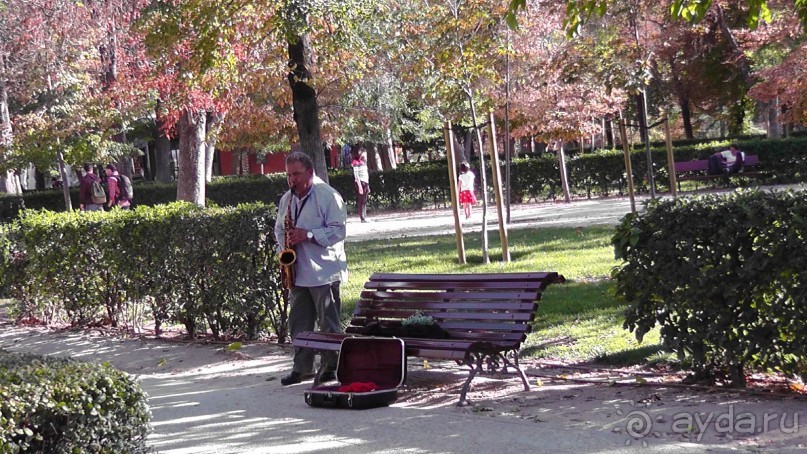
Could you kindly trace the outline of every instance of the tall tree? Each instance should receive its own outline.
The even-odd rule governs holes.
[[[547,143],[557,152],[564,198],[569,201],[570,197],[565,169],[564,142],[599,131],[599,123],[591,120],[616,112],[625,100],[625,91],[618,87],[607,87],[604,82],[595,78],[596,72],[587,70],[588,65],[580,59],[586,55],[579,52],[586,46],[578,47],[563,34],[561,24],[562,16],[554,12],[550,3],[531,2],[527,13],[522,16],[522,25],[513,36],[513,44],[517,57],[512,62],[516,84],[511,102],[511,111],[515,127],[511,133],[516,137],[534,137]]]
[[[39,169],[45,171],[52,168],[60,153],[69,164],[113,158],[125,148],[109,143],[113,122],[99,86],[97,47],[106,30],[95,27],[96,7],[104,2],[74,2],[67,0],[58,0],[47,2],[31,2],[20,0],[10,0],[2,4],[3,13],[0,17],[0,58],[9,115],[3,126],[6,133],[6,144],[3,148],[2,163],[3,170],[26,167],[32,162]]]
[[[246,93],[242,91],[246,80],[253,78],[256,74],[240,71],[249,66],[241,63],[252,58],[252,67],[259,73],[276,73],[279,68],[278,63],[285,61],[285,78],[290,88],[293,118],[297,127],[297,138],[302,150],[313,158],[317,175],[327,180],[321,133],[317,89],[321,72],[338,72],[338,62],[331,60],[333,47],[327,44],[334,42],[346,42],[346,37],[358,23],[356,19],[372,8],[372,2],[365,0],[338,1],[334,0],[312,2],[301,0],[287,0],[280,2],[269,2],[265,0],[248,0],[224,3],[207,3],[196,0],[182,0],[175,2],[157,2],[157,7],[153,8],[146,26],[149,30],[149,43],[163,55],[170,55],[177,49],[186,56],[193,55],[195,63],[184,71],[185,84],[192,80],[196,86],[207,86],[217,97],[226,96],[226,108],[238,104]],[[223,104],[218,101],[220,113],[226,113]],[[315,43],[320,44],[314,54]]]

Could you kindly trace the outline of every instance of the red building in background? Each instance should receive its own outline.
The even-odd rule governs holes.
[[[219,151],[220,167],[221,175],[251,175],[268,174],[281,172],[285,172],[285,157],[288,153],[274,153],[266,155],[265,159],[259,160],[256,154],[252,153],[242,153],[227,151]]]
[[[285,172],[285,158],[288,153],[279,152],[266,155],[264,159],[259,159],[255,153],[242,153],[227,151],[217,150],[219,162],[220,173],[222,176],[231,175],[255,175],[277,173]],[[326,158],[329,168],[340,168],[341,148],[339,145],[333,145],[328,148]],[[299,145],[292,145],[292,151],[299,151]]]

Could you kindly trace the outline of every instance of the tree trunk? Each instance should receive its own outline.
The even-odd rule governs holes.
[[[206,112],[197,110],[189,110],[185,109],[180,119],[180,139],[179,162],[179,171],[177,189],[177,200],[187,201],[200,206],[205,206],[205,182],[204,178],[205,136]]]
[[[640,139],[642,143],[647,143],[647,131],[645,119],[643,113],[644,112],[643,97],[640,93],[634,96],[637,109],[637,124],[639,125]]]
[[[17,183],[18,179],[13,170],[6,170],[0,177],[0,192],[11,194],[20,194],[21,192],[20,187]]]
[[[562,141],[558,141],[558,157],[560,173],[562,189],[564,195],[564,199],[567,203],[571,203],[570,188],[566,169],[565,160],[565,154]]]
[[[66,211],[73,211],[72,202],[70,197],[69,186],[69,181],[65,162],[63,153],[61,149],[57,153],[57,161],[59,169],[60,174],[63,182],[62,187],[62,193],[65,203]],[[60,147],[60,144],[57,138],[57,143]],[[80,175],[79,177],[79,183],[80,181]]]
[[[778,98],[774,98],[767,107],[768,115],[768,139],[776,138],[775,139],[781,138],[779,116],[779,109]]]
[[[218,132],[220,131],[225,115],[225,114],[218,112],[212,111],[206,113],[206,135],[205,158],[205,181],[208,183],[212,181],[213,166],[215,151],[215,147],[217,140]]]
[[[9,113],[8,104],[8,99],[5,76],[5,61],[3,55],[0,55],[0,146],[10,146],[12,141],[12,126]],[[15,176],[13,171],[5,171],[0,177],[0,192],[15,194],[19,193],[17,184],[15,184]]]
[[[309,68],[308,60],[309,56],[306,51],[309,46],[308,36],[297,36],[290,39],[288,43],[288,50],[290,71],[287,77],[292,91],[294,118],[297,128],[301,151],[310,156],[313,162],[316,175],[327,183],[328,179],[327,168],[321,138],[319,115],[315,89],[309,83],[312,77]]]
[[[604,120],[604,128],[605,142],[608,149],[615,149],[613,123],[612,119],[608,118]]]
[[[377,147],[375,143],[367,141],[362,144],[367,152],[367,162],[368,170],[374,171],[383,170],[380,162],[380,158],[377,151]]]
[[[469,163],[471,162],[473,155],[473,130],[467,130],[463,149],[463,160]]]
[[[34,169],[35,174],[34,175],[36,184],[35,185],[35,189],[40,190],[42,190],[46,188],[45,174],[38,169]]]
[[[718,26],[725,37],[736,58],[736,64],[742,75],[746,90],[753,85],[753,77],[750,63],[747,55],[740,46],[725,19],[723,8],[717,3],[715,3],[715,9]]]
[[[385,170],[393,170],[397,169],[397,159],[391,134],[391,131],[388,127],[385,132],[386,139],[386,143],[381,147],[382,153],[382,163]]]
[[[165,117],[162,115],[160,101],[158,100],[156,109],[155,160],[153,171],[155,176],[156,181],[163,183],[170,183],[173,178],[173,174],[171,166],[171,142],[166,134],[165,127]]]
[[[745,96],[748,90],[754,85],[754,81],[750,62],[746,54],[740,46],[735,37],[733,32],[726,22],[723,9],[720,5],[716,3],[715,8],[717,23],[735,57],[735,65],[740,71],[743,80],[742,89],[742,94],[739,100],[729,107],[729,134],[738,135],[743,133],[744,126],[744,122],[746,114],[745,109],[747,100]]]
[[[0,146],[7,146],[11,145],[13,132],[10,117],[8,105],[8,95],[6,85],[4,65],[5,67],[5,61],[2,55],[0,55]]]
[[[683,94],[679,94],[679,105],[681,112],[685,136],[688,139],[694,139],[694,133],[692,125],[691,112],[689,99],[687,95]]]
[[[101,77],[102,86],[104,91],[108,91],[117,80],[117,40],[115,28],[110,26],[107,31],[107,41],[99,46],[99,58],[105,70]],[[132,176],[134,167],[131,156],[120,156],[116,164],[118,172],[131,178]],[[127,142],[125,133],[121,124],[115,125],[119,131],[117,134],[113,135],[112,140],[117,143],[124,144]]]
[[[678,98],[678,101],[681,111],[685,136],[688,139],[693,139],[694,137],[691,119],[691,111],[688,91],[687,88],[687,81],[683,80],[679,68],[675,61],[675,58],[671,56],[669,59],[669,63],[672,74],[672,86],[674,91]]]

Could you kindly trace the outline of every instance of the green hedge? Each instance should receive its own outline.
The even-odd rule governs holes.
[[[24,452],[61,454],[76,453],[147,453],[146,438],[150,430],[151,413],[147,404],[147,397],[133,378],[107,364],[96,365],[67,359],[0,351],[0,453],[7,454]]]
[[[131,324],[144,312],[152,318],[158,331],[165,322],[182,323],[190,336],[207,330],[216,338],[231,336],[255,338],[273,329],[282,342],[286,335],[286,309],[280,288],[273,231],[275,210],[274,206],[256,204],[233,207],[202,209],[186,203],[172,203],[128,211],[63,213],[24,211],[21,217],[0,230],[1,263],[0,278],[6,293],[18,301],[17,317],[45,318],[63,317],[76,326],[90,323]]]
[[[396,170],[384,172],[370,172],[371,193],[368,202],[371,209],[393,210],[440,206],[447,206],[450,198],[446,160],[402,165]],[[581,154],[569,149],[567,163],[571,190],[575,196],[590,197],[597,195],[624,195],[627,187],[623,153],[619,151],[602,151]],[[743,151],[760,156],[760,169],[766,176],[761,179],[754,179],[754,183],[793,183],[807,180],[807,138],[790,138],[781,140],[755,139],[735,140]],[[561,195],[558,162],[553,152],[513,160],[511,168],[511,201],[515,203],[557,197]],[[287,188],[285,174],[275,174],[266,176],[234,177],[217,178],[207,186],[207,198],[211,205],[234,206],[243,203],[261,202],[266,204],[275,203]],[[60,191],[48,190],[17,196],[0,196],[0,221],[5,222],[16,217],[21,208],[63,211],[65,205]],[[135,204],[151,206],[176,200],[176,184],[135,183]],[[675,161],[705,159],[711,154],[728,146],[728,140],[706,142],[700,141],[674,147]],[[330,184],[341,193],[351,210],[356,211],[352,171],[339,170],[329,173]],[[651,149],[655,179],[659,191],[669,191],[666,147],[658,146]],[[648,192],[646,152],[641,148],[631,152],[634,185],[639,192]],[[77,206],[77,189],[72,189],[73,206]],[[473,162],[472,165],[479,178],[479,162]]]
[[[624,261],[615,271],[616,295],[629,304],[624,327],[633,331],[639,340],[656,325],[660,326],[664,346],[692,364],[698,375],[717,376],[723,374],[737,385],[743,385],[745,369],[778,371],[807,380],[807,243],[803,240],[807,227],[807,201],[805,192],[766,193],[757,191],[738,191],[727,197],[711,196],[656,200],[639,216],[627,215],[617,229],[613,239],[617,257]]]

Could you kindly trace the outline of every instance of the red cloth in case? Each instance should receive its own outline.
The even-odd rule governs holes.
[[[339,392],[368,392],[377,390],[378,386],[372,382],[354,382],[347,385],[344,385],[339,388]]]

